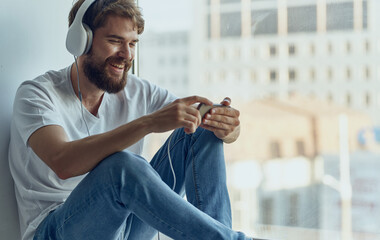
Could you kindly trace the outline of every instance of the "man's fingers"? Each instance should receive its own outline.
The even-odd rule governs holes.
[[[228,107],[230,108],[223,107],[225,108],[214,108],[210,110],[211,115],[212,114],[219,115],[224,115],[234,117],[238,117],[240,116],[240,112],[236,109],[232,108]]]
[[[213,102],[206,98],[198,96],[192,96],[188,97],[180,99],[180,101],[181,101],[187,104],[187,105],[191,105],[197,103],[203,103],[207,105],[212,105],[213,103]]]
[[[231,99],[229,97],[225,97],[221,103],[222,105],[229,106],[231,105]]]

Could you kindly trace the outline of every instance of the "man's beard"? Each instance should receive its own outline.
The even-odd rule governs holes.
[[[109,93],[116,93],[122,90],[126,86],[127,80],[127,74],[132,65],[132,61],[128,61],[124,58],[118,57],[111,57],[107,58],[105,62],[101,63],[96,61],[94,55],[90,52],[86,57],[83,62],[83,67],[84,73],[91,83],[95,85],[100,89]],[[120,65],[124,65],[124,71],[120,79],[116,79],[108,74],[106,67],[111,63]]]

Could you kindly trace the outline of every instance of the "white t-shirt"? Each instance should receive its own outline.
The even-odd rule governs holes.
[[[56,125],[62,126],[71,141],[87,137],[88,133],[81,112],[81,104],[73,89],[70,77],[71,66],[59,71],[50,71],[33,80],[22,83],[17,92],[14,104],[13,118],[11,128],[11,139],[9,149],[10,168],[15,184],[15,189],[19,212],[22,238],[24,240],[31,240],[37,227],[50,211],[56,208],[66,200],[71,192],[85,176],[84,175],[64,180],[60,179],[33,151],[28,144],[28,140],[32,133],[43,126]],[[128,75],[127,85],[124,90],[116,94],[105,93],[98,111],[98,116],[93,115],[83,108],[83,116],[86,121],[91,135],[106,132],[140,117],[153,112],[173,101],[175,97],[167,91],[133,75]],[[142,154],[143,139],[127,149],[137,154]]]

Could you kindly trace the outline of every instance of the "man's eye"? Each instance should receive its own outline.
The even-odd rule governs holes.
[[[120,40],[110,39],[109,42],[114,43],[121,43],[121,41]]]

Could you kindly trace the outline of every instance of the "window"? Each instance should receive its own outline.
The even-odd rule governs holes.
[[[342,31],[353,30],[353,20],[354,12],[353,3],[351,2],[345,2],[341,3],[339,2],[337,3],[333,3],[327,4],[327,30],[330,31]]]
[[[371,77],[371,69],[369,67],[365,67],[365,71],[364,69],[365,75],[365,77],[368,81]]]
[[[273,141],[271,142],[270,143],[270,157],[273,158],[278,158],[282,157],[280,146],[280,143],[277,141]]]
[[[368,93],[366,93],[365,96],[365,103],[366,107],[370,107],[371,105],[371,95]]]
[[[309,72],[309,77],[311,82],[315,82],[316,76],[315,70],[313,69],[312,68]]]
[[[346,45],[346,53],[349,54],[351,53],[352,49],[352,47],[350,42],[347,42]]]
[[[363,19],[363,29],[367,29],[368,25],[368,2],[367,0],[363,0],[363,15],[362,13]]]
[[[365,52],[368,53],[372,52],[371,51],[371,45],[369,41],[367,39],[364,44],[365,45],[364,49],[365,47]]]
[[[272,45],[269,47],[269,55],[272,57],[276,56],[277,52],[277,50],[276,46]]]
[[[289,82],[295,82],[296,80],[297,75],[296,77],[296,71],[294,69],[290,69],[288,73]]]
[[[288,48],[288,52],[289,56],[292,56],[296,54],[296,48],[294,44],[290,44]]]
[[[277,34],[278,30],[278,17],[277,10],[275,9],[270,9],[266,10],[260,10],[252,11],[251,16],[252,14],[251,26],[252,24],[251,32],[252,30],[252,35],[272,35]]]
[[[317,28],[316,16],[317,12],[316,10],[316,6],[312,6],[308,6],[292,7],[288,8],[288,33],[310,32],[316,32]]]
[[[296,143],[296,148],[297,156],[305,156],[305,144],[303,140],[297,140]]]
[[[376,0],[331,0],[325,1],[307,0],[235,0],[197,1],[189,0],[173,1],[139,0],[146,19],[146,28],[139,43],[140,49],[140,73],[142,77],[171,91],[178,96],[201,95],[219,103],[226,95],[232,98],[232,106],[238,108],[241,114],[242,131],[238,142],[226,145],[225,151],[232,211],[238,219],[233,222],[235,228],[264,239],[282,239],[288,236],[295,240],[311,239],[326,240],[342,238],[341,212],[352,212],[351,239],[380,239],[380,223],[378,214],[369,206],[380,206],[379,174],[380,164],[380,142],[369,129],[380,126],[380,61],[380,39],[377,18],[380,8]],[[333,184],[340,181],[341,151],[340,140],[349,142],[350,185],[343,184],[344,188],[352,189],[351,209],[342,208],[342,189]],[[231,179],[243,180],[243,172],[231,173],[233,168],[243,162],[253,163],[258,166],[249,170],[250,175],[260,176],[247,192],[245,182],[236,184]],[[145,149],[153,154],[160,145],[156,133]],[[343,138],[338,129],[344,129],[338,119],[344,119],[343,113],[348,119],[347,136]],[[186,32],[187,42],[179,36],[174,40],[167,36],[174,32]],[[156,39],[156,46],[148,44],[149,39]],[[173,56],[177,57],[177,64],[172,66],[171,61]],[[172,85],[173,78],[179,80]],[[285,185],[287,181],[297,183]],[[157,43],[161,38],[164,45]],[[156,37],[145,38],[148,34]],[[186,56],[187,61],[181,60]]]
[[[274,83],[275,82],[277,81],[277,72],[275,70],[271,70],[269,74],[270,82]]]
[[[313,56],[315,55],[315,45],[314,44],[310,44],[310,49],[309,47],[310,53],[310,55]]]
[[[349,67],[347,67],[346,70],[346,77],[347,81],[351,80],[352,74],[351,68]]]
[[[345,99],[346,104],[349,108],[351,106],[352,102],[352,95],[348,93],[347,92]]]
[[[240,37],[241,35],[241,13],[239,12],[229,12],[225,13],[221,13],[221,22],[220,27],[221,25],[220,33],[221,31],[221,37]]]

